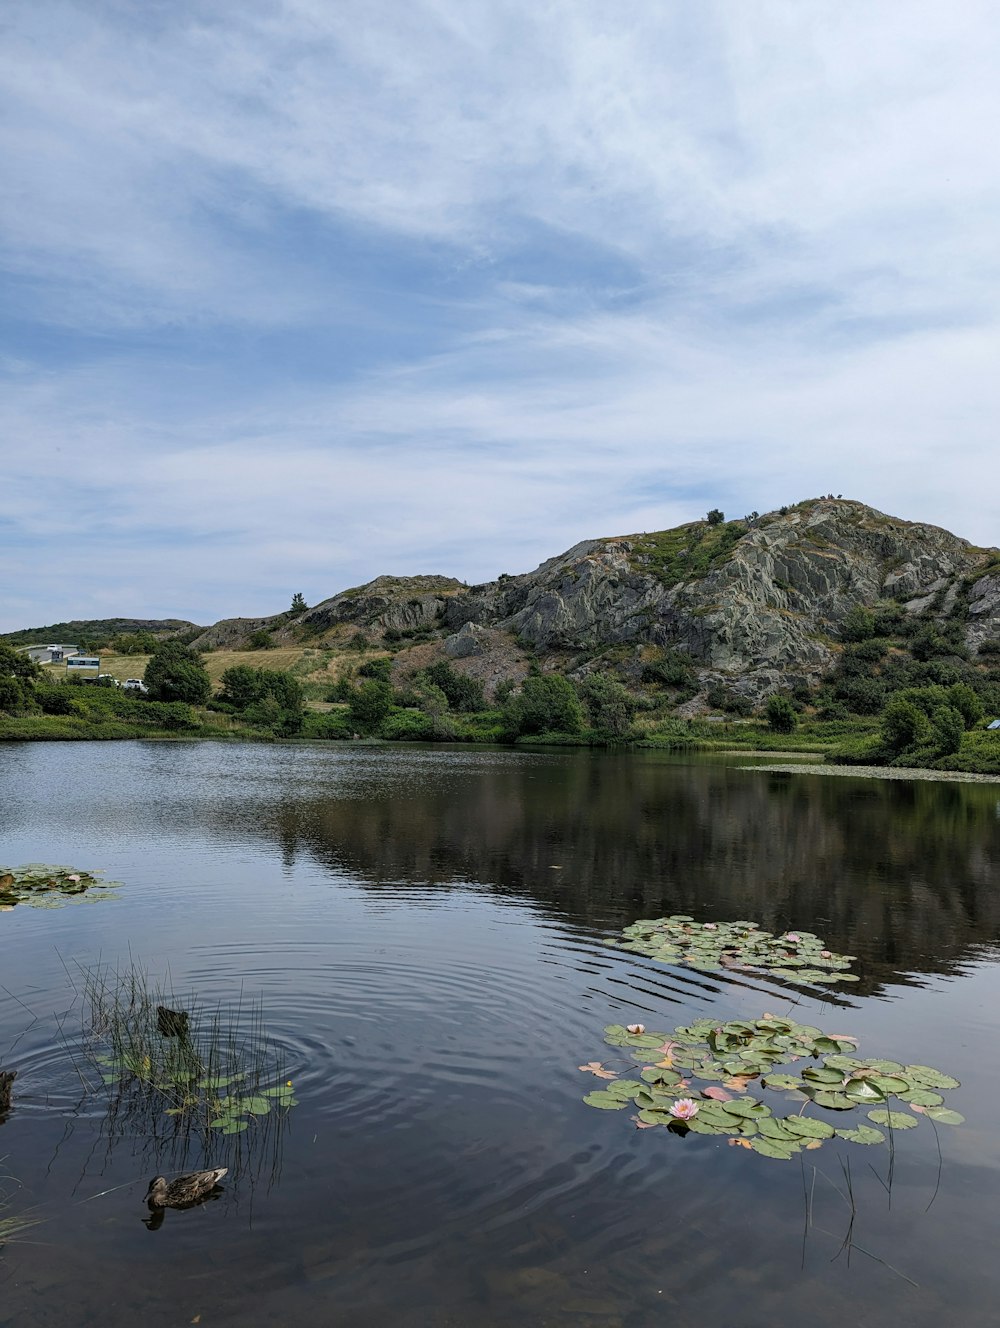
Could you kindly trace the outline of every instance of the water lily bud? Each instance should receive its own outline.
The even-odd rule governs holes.
[[[645,1031],[645,1026],[639,1022],[634,1024],[630,1024],[626,1026],[626,1030],[629,1034],[636,1035],[643,1034]]]

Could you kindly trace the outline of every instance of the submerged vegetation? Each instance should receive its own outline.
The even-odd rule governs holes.
[[[585,1095],[586,1105],[605,1110],[639,1109],[632,1119],[640,1127],[664,1126],[673,1133],[727,1136],[731,1145],[784,1161],[805,1149],[815,1149],[833,1137],[868,1146],[892,1141],[894,1132],[915,1127],[923,1117],[936,1124],[959,1125],[965,1118],[945,1105],[941,1092],[959,1087],[958,1081],[933,1067],[857,1056],[857,1039],[850,1035],[822,1033],[819,1028],[766,1013],[757,1020],[738,1019],[720,1023],[708,1017],[675,1028],[672,1033],[647,1031],[643,1024],[610,1025],[605,1028],[605,1043],[630,1052],[631,1066],[642,1065],[638,1079],[594,1061],[578,1068],[606,1081],[607,1086]],[[752,1087],[799,1105],[799,1110],[782,1116],[769,1103],[747,1091]],[[811,1106],[834,1116],[806,1114]],[[855,1119],[863,1111],[867,1120]]]

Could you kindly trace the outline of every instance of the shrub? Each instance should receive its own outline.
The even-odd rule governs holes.
[[[388,683],[380,680],[372,679],[364,682],[350,697],[349,720],[353,731],[367,735],[375,732],[389,713],[392,701],[392,690]]]
[[[382,723],[379,732],[383,738],[400,741],[431,741],[435,736],[435,726],[432,717],[422,711],[393,707]]]
[[[581,692],[590,714],[592,727],[600,737],[617,740],[627,737],[631,729],[636,710],[635,700],[621,682],[608,674],[591,674],[581,685]]]
[[[724,520],[724,512],[719,509],[710,509],[707,514],[707,520],[708,524],[714,526],[722,524]]]
[[[0,674],[0,710],[12,714],[21,710],[24,704],[24,693],[20,681],[15,677]]]
[[[511,737],[548,732],[558,732],[577,735],[583,727],[583,709],[574,688],[568,680],[556,673],[526,678],[520,693],[509,698],[503,708],[503,718],[506,731]]]
[[[449,707],[454,711],[470,713],[483,709],[485,704],[483,686],[481,682],[458,671],[447,661],[441,661],[430,666],[424,672],[428,681],[441,690],[447,699]]]
[[[901,694],[890,700],[883,711],[879,736],[890,752],[898,753],[917,743],[925,741],[929,734],[930,726],[928,718],[923,709]]]
[[[168,641],[159,644],[146,667],[144,678],[152,699],[166,701],[181,701],[193,704],[203,704],[211,695],[211,686],[207,671],[199,654],[177,641]]]
[[[392,661],[389,657],[384,656],[365,661],[357,670],[358,676],[387,682],[391,681]]]
[[[40,687],[35,689],[34,698],[44,713],[50,715],[67,715],[79,713],[79,707],[62,687]]]
[[[798,724],[798,720],[794,706],[789,697],[776,694],[768,698],[765,712],[768,725],[773,732],[786,734],[794,732]]]
[[[854,605],[847,613],[841,625],[841,636],[843,640],[850,642],[861,642],[869,639],[875,635],[875,615],[873,611],[861,605]]]

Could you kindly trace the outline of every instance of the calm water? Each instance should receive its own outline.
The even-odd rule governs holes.
[[[34,1207],[45,1223],[0,1253],[0,1325],[296,1325],[641,1325],[680,1321],[763,1325],[796,1317],[815,1325],[997,1323],[996,1220],[1000,1195],[1000,969],[1000,787],[787,776],[661,756],[195,744],[38,744],[0,747],[0,862],[48,861],[97,868],[125,883],[117,900],[0,914],[0,1064],[19,1069],[14,1109],[0,1129],[0,1169],[20,1181],[13,1210]],[[769,1009],[861,1037],[863,1052],[939,1066],[963,1082],[948,1098],[968,1124],[936,1133],[926,1124],[899,1136],[890,1188],[884,1152],[834,1142],[790,1162],[771,1161],[713,1138],[634,1130],[625,1113],[591,1111],[579,1099],[599,1084],[576,1067],[615,1056],[601,1041],[604,1023],[632,1018],[663,1029],[699,1016],[759,1015]],[[211,1005],[260,995],[269,1029],[284,1051],[300,1102],[264,1149],[234,1165],[222,1198],[146,1230],[143,1193],[158,1166],[217,1164],[224,1149],[179,1157],[107,1122],[103,1095],[83,1093],[71,1051],[80,1034],[79,966],[133,960]],[[860,959],[861,984],[817,1000],[762,978],[704,976],[605,948],[600,939],[634,919],[673,911],[813,930]],[[851,1161],[854,1252],[839,1254],[851,1217],[842,1162]],[[805,1226],[804,1183],[813,1193],[813,1223]]]

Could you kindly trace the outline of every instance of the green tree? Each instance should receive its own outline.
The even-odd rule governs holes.
[[[285,735],[294,734],[301,729],[304,716],[304,700],[302,685],[289,674],[279,671],[240,665],[226,670],[223,675],[219,701],[242,713],[243,717],[257,726],[270,728]]]
[[[892,698],[886,705],[881,717],[880,736],[886,747],[892,752],[898,754],[907,748],[925,741],[929,737],[930,727],[928,717],[924,710],[905,695],[901,693]]]
[[[21,710],[24,704],[25,698],[20,680],[12,675],[0,674],[0,712],[12,714]]]
[[[981,721],[985,713],[982,700],[972,688],[967,683],[957,683],[948,688],[948,705],[958,711],[962,718],[965,729],[972,729]]]
[[[608,674],[591,674],[583,683],[580,690],[590,715],[591,725],[595,731],[611,740],[621,740],[629,736],[636,711],[636,700],[620,681]]]
[[[294,592],[291,603],[290,613],[295,614],[300,614],[306,612],[308,607],[301,592]]]
[[[775,694],[768,698],[765,711],[768,725],[773,732],[787,734],[794,732],[798,723],[797,715],[792,701],[786,696]]]
[[[207,701],[211,693],[211,685],[207,671],[200,655],[189,647],[175,641],[165,641],[158,645],[145,669],[144,680],[149,690],[150,699],[169,702],[180,701],[198,705]]]
[[[27,682],[32,683],[41,676],[41,669],[27,654],[16,650],[4,644],[0,644],[0,676],[13,677]]]
[[[932,740],[938,755],[943,756],[954,754],[960,750],[965,729],[962,714],[950,705],[936,707],[931,716]]]
[[[253,632],[248,639],[247,649],[254,650],[273,648],[275,644],[270,631],[265,628],[260,628]]]
[[[718,508],[707,511],[707,520],[708,524],[713,526],[722,524],[724,520],[724,512]]]
[[[509,698],[503,708],[504,726],[511,736],[552,732],[575,734],[581,732],[584,717],[582,705],[572,684],[565,678],[555,673],[526,678],[520,693]]]
[[[377,679],[371,679],[363,683],[351,697],[349,715],[352,727],[356,732],[367,735],[375,732],[389,713],[392,702],[392,688],[388,683]]]

